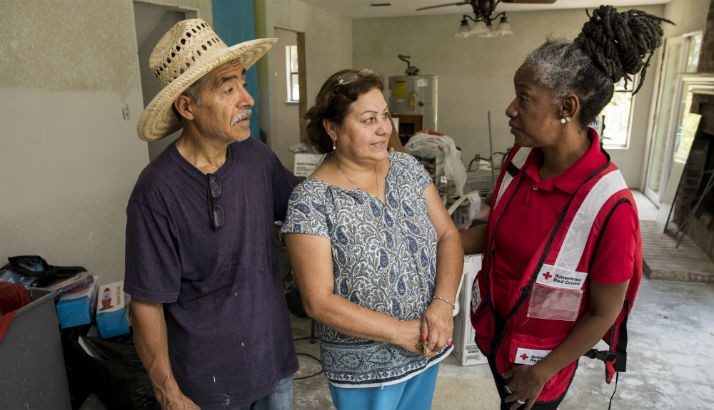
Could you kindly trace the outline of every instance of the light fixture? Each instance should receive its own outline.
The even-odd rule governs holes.
[[[513,34],[513,31],[511,26],[505,13],[504,11],[501,16],[499,22],[496,27],[495,32],[500,36]]]
[[[485,37],[487,38],[514,34],[505,12],[493,14],[493,7],[482,9],[474,8],[474,16],[463,14],[459,28],[455,36],[463,38],[469,37],[474,35],[480,37]],[[473,26],[470,26],[468,20],[473,21]],[[497,20],[498,18],[498,23],[494,24]]]
[[[471,27],[465,17],[463,17],[461,21],[460,26],[455,36],[465,38],[470,36],[471,34]]]
[[[462,0],[458,2],[452,2],[421,7],[416,9],[418,11],[451,6],[461,6],[470,5],[473,10],[473,18],[469,15],[462,15],[461,24],[456,35],[458,37],[468,37],[475,35],[482,37],[493,37],[513,34],[513,31],[507,18],[505,12],[495,13],[495,9],[501,2],[505,3],[536,4],[552,4],[557,0]],[[469,24],[467,19],[471,19],[476,24],[469,30]],[[495,22],[500,16],[500,21],[493,27],[492,22]]]
[[[493,31],[489,25],[481,18],[474,18],[468,15],[463,15],[461,21],[458,31],[455,34],[456,37],[466,38],[474,35],[479,36],[487,36]],[[470,18],[474,23],[472,27],[468,21]]]
[[[472,35],[483,36],[490,32],[491,30],[490,26],[485,22],[483,20],[480,20],[476,21],[471,31]]]

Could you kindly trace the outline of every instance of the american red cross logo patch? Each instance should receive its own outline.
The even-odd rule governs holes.
[[[528,359],[528,355],[526,355],[525,353],[520,356],[522,360],[526,360]]]
[[[543,275],[543,277],[547,280],[549,280],[552,276],[553,275],[549,272],[545,272]]]

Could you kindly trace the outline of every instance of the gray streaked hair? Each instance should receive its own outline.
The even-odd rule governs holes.
[[[184,91],[183,90],[182,95],[186,95],[194,101],[196,105],[200,105],[200,99],[199,92],[200,88],[208,79],[208,75],[204,75],[204,76],[195,81],[195,82]]]
[[[559,99],[570,93],[574,93],[580,101],[581,110],[580,115],[580,124],[584,127],[593,122],[597,116],[612,98],[614,91],[614,81],[600,69],[586,52],[574,43],[559,40],[553,41],[549,40],[528,55],[524,64],[532,69],[535,82],[550,89],[555,100]]]
[[[527,57],[524,64],[528,66],[532,69],[535,82],[552,90],[554,98],[561,98],[574,89],[577,81],[578,74],[585,65],[592,64],[590,57],[582,50],[571,43],[563,40],[558,40],[554,41],[548,41],[532,52]]]

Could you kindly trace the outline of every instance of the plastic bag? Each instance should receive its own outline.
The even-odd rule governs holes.
[[[143,410],[159,410],[160,406],[155,397],[154,391],[149,378],[140,360],[130,336],[110,341],[102,340],[96,337],[82,335],[87,331],[72,332],[63,332],[63,341],[66,345],[65,349],[71,351],[65,353],[65,358],[69,365],[68,370],[70,389],[74,386],[87,387],[99,397],[108,410],[136,409]],[[72,392],[73,404],[76,399],[81,403],[90,392],[85,390],[80,393]],[[75,371],[70,373],[70,366]]]
[[[454,185],[454,193],[456,197],[463,195],[463,188],[466,181],[466,169],[461,159],[461,155],[455,144],[453,139],[447,135],[440,134],[436,135],[423,132],[419,132],[410,138],[404,148],[406,152],[420,158],[434,158],[436,163],[443,157],[443,164],[435,164],[434,177],[440,177],[441,173],[440,166],[443,165],[443,173]]]
[[[476,218],[477,219],[480,214],[481,208],[481,198],[478,191],[473,191],[465,195],[464,195],[456,201],[449,207],[448,211],[458,229],[468,229]]]
[[[61,280],[69,278],[81,272],[85,272],[86,268],[79,266],[54,266],[47,263],[42,257],[35,255],[22,255],[8,258],[9,263],[0,268],[0,281],[4,282],[20,284],[29,287],[39,287],[43,288]]]

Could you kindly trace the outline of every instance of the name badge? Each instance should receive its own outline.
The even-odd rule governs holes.
[[[529,365],[533,365],[537,363],[547,356],[552,350],[540,350],[532,349],[518,348],[516,353],[515,362],[517,364]]]
[[[589,273],[576,271],[558,267],[551,265],[543,264],[536,281],[537,283],[555,288],[566,289],[581,289]]]

